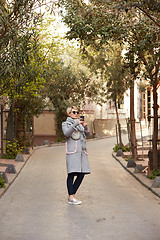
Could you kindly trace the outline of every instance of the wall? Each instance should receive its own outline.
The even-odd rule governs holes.
[[[36,145],[43,144],[45,140],[48,140],[50,142],[54,142],[56,140],[56,136],[55,119],[55,115],[53,111],[49,111],[47,110],[43,112],[44,113],[38,116],[39,117],[34,117],[33,123],[34,127],[33,126],[34,132],[34,145]]]
[[[116,119],[95,119],[93,123],[94,125],[95,134],[99,136],[108,136],[106,135],[112,136],[116,135],[116,126],[117,122]],[[121,128],[122,132],[127,133],[127,130],[126,119],[122,119],[120,120]]]

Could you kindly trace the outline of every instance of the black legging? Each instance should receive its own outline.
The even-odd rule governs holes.
[[[70,195],[74,195],[77,191],[80,185],[81,184],[84,177],[84,173],[69,173],[67,178],[67,182],[68,194]],[[74,182],[74,177],[77,176],[75,180]]]

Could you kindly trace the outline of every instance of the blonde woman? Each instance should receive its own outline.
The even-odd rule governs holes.
[[[71,204],[78,205],[82,203],[82,202],[76,199],[75,196],[76,193],[81,184],[85,174],[90,174],[90,168],[88,160],[88,155],[86,147],[86,136],[90,136],[90,131],[86,123],[83,118],[79,118],[79,112],[77,107],[76,106],[72,106],[67,108],[67,114],[68,116],[65,122],[62,123],[62,129],[64,134],[66,138],[66,155],[67,171],[68,175],[67,179],[68,199],[68,203]]]

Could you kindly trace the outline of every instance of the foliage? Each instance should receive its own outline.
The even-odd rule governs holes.
[[[28,40],[26,45],[29,46],[30,44],[30,49],[23,49],[19,48],[17,53],[15,50],[15,55],[18,53],[24,55],[24,51],[27,58],[27,62],[26,59],[22,65],[18,63],[15,70],[11,66],[8,73],[3,75],[1,79],[5,78],[5,80],[1,82],[2,90],[2,94],[8,95],[8,103],[16,115],[17,121],[19,123],[17,126],[17,131],[24,127],[24,123],[28,125],[32,119],[33,115],[36,115],[41,112],[42,107],[44,104],[44,99],[40,96],[44,83],[44,79],[42,78],[43,68],[42,54],[40,52],[40,47],[37,41],[34,45],[33,42]],[[17,132],[15,137],[20,140]],[[7,140],[11,138],[7,136]],[[10,131],[7,131],[7,135],[8,133]],[[8,54],[9,52],[10,50],[8,50]],[[12,52],[12,45],[11,49]]]
[[[130,157],[125,158],[125,162],[126,160],[127,162],[132,159],[133,159],[133,156],[128,156]]]
[[[157,177],[155,176],[160,176],[160,170],[155,169],[152,171],[152,175],[149,176],[150,179],[155,179]]]
[[[110,53],[109,57],[110,57],[106,74],[107,82],[107,98],[111,99],[115,102],[116,101],[122,102],[124,95],[125,91],[129,88],[129,79],[130,75],[128,69],[127,71],[126,65],[122,56],[122,52],[123,48],[119,44],[115,44],[110,46]]]
[[[9,159],[15,159],[17,155],[17,154],[21,153],[24,147],[21,147],[21,144],[16,140],[14,140],[12,144],[10,141],[7,141],[6,143],[6,147],[5,152],[6,152],[2,157],[2,158]]]
[[[126,152],[130,151],[130,147],[126,145],[127,146],[122,146],[118,144],[117,143],[113,149],[114,152],[118,152],[116,151],[121,150],[124,152]]]
[[[75,105],[80,106],[80,104],[84,98],[85,96],[85,92],[87,89],[87,87],[89,80],[85,74],[82,70],[76,73],[75,73],[71,67],[66,67],[60,64],[59,65],[54,67],[55,63],[54,62],[50,62],[50,67],[48,71],[47,70],[48,74],[47,87],[46,85],[47,90],[47,94],[52,103],[55,110],[56,116],[57,130],[57,134],[58,136],[62,136],[61,124],[66,118],[66,110],[69,105]]]
[[[16,41],[10,41],[6,48],[1,49],[0,68],[0,81],[1,89],[0,94],[9,96],[10,99],[23,98],[28,92],[32,95],[37,95],[37,89],[40,89],[41,83],[43,83],[43,79],[40,78],[40,74],[42,70],[42,55],[40,52],[40,45],[38,41],[39,36],[36,27],[32,28],[28,27],[28,32],[22,33],[24,32],[17,32]],[[25,29],[22,30],[25,31]]]
[[[10,41],[16,41],[17,32],[18,33],[24,33],[21,35],[27,34],[28,36],[28,28],[31,28],[30,29],[38,23],[41,18],[42,14],[41,13],[41,8],[42,6],[47,8],[48,9],[53,10],[55,1],[52,1],[52,4],[46,2],[48,1],[44,0],[24,0],[26,1],[20,0],[9,0],[11,1],[2,0],[0,6],[0,49],[4,47],[6,48],[9,45]]]
[[[33,116],[38,116],[44,109],[46,105],[45,101],[43,96],[39,95],[40,96],[32,96],[29,94],[30,95],[25,94],[27,95],[21,99],[17,99],[15,105],[16,121],[16,139],[23,145],[21,146],[26,145],[30,146],[31,144],[32,138],[31,140],[32,134],[32,132]]]
[[[62,142],[63,140],[63,138],[62,137],[58,137],[57,142]]]
[[[0,175],[0,188],[5,188],[5,180],[3,179],[1,173]]]
[[[155,61],[159,54],[158,45],[159,47],[159,30],[152,20],[141,12],[135,9],[139,6],[145,2],[143,1],[134,1],[134,4],[130,8],[128,3],[126,7],[126,1],[118,1],[120,0],[108,1],[90,0],[88,5],[83,1],[75,0],[77,1],[68,0],[66,1],[59,1],[64,5],[66,9],[64,16],[64,22],[68,25],[70,29],[67,34],[69,40],[74,38],[80,40],[82,44],[93,46],[97,49],[100,49],[103,45],[107,43],[111,40],[114,41],[118,41],[125,44],[127,53],[133,54],[137,54],[137,55],[146,67],[146,76],[150,78],[149,72],[153,71],[152,75],[154,74],[158,66],[153,70],[153,66],[158,65]],[[158,5],[156,5],[157,9],[158,11]],[[154,49],[158,49],[155,52]]]
[[[148,86],[146,82],[140,82],[138,85],[139,90],[142,94],[143,91],[144,93],[147,87]]]
[[[137,10],[141,12],[145,15],[158,27],[160,27],[159,18],[159,14],[160,8],[159,1],[157,0],[146,0],[140,1],[134,0],[122,0],[119,4],[119,9],[123,9],[122,8],[127,12],[131,9],[133,9]]]
[[[122,102],[126,89],[128,89],[130,81],[129,80],[129,72],[123,59],[122,54],[123,46],[118,43],[114,42],[110,42],[104,45],[97,49],[94,48],[94,46],[89,46],[83,45],[81,50],[83,57],[88,60],[87,64],[88,68],[98,77],[96,79],[90,87],[90,92],[89,90],[88,96],[98,104],[105,103],[107,99],[112,99],[114,103],[115,101]]]

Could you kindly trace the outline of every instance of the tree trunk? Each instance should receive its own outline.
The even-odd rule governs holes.
[[[18,140],[18,141],[22,140],[22,124],[21,113],[20,115],[17,111],[16,118],[16,140]]]
[[[17,101],[16,104],[16,109],[18,109],[16,113],[16,125],[15,123],[16,129],[16,140],[23,146],[25,144],[26,138],[26,126],[25,128],[26,123],[25,121],[24,106],[20,103],[22,102]]]
[[[8,140],[12,142],[13,142],[14,137],[15,138],[14,123],[14,103],[12,102],[10,107],[8,116],[7,121],[6,137],[6,140]]]
[[[134,81],[132,80],[130,88],[130,116],[131,132],[131,144],[132,156],[134,160],[137,160],[138,156],[137,155],[137,144],[136,137],[135,124],[134,109]]]
[[[119,138],[119,142],[121,146],[124,146],[122,142],[121,129],[119,118],[119,115],[117,106],[117,102],[115,99],[115,106],[117,121],[118,130]]]
[[[157,103],[157,82],[154,82],[153,87],[153,100],[154,104],[153,102],[154,118],[154,122],[153,137],[152,141],[153,155],[153,169],[158,169],[158,156],[157,149],[158,133],[158,107],[159,107]]]
[[[153,87],[153,111],[154,123],[153,132],[152,143],[153,161],[153,169],[158,169],[158,153],[157,149],[158,133],[158,109],[159,107],[157,101],[158,97],[157,90],[157,85],[159,81],[158,79],[159,69],[159,59],[158,57],[156,61],[156,55],[154,51],[154,49],[150,49],[151,53],[152,56],[155,64],[155,66],[151,68],[148,66],[150,65],[145,58],[143,52],[139,51],[139,55],[143,62],[150,77],[150,80]],[[155,70],[155,72],[152,71]]]

